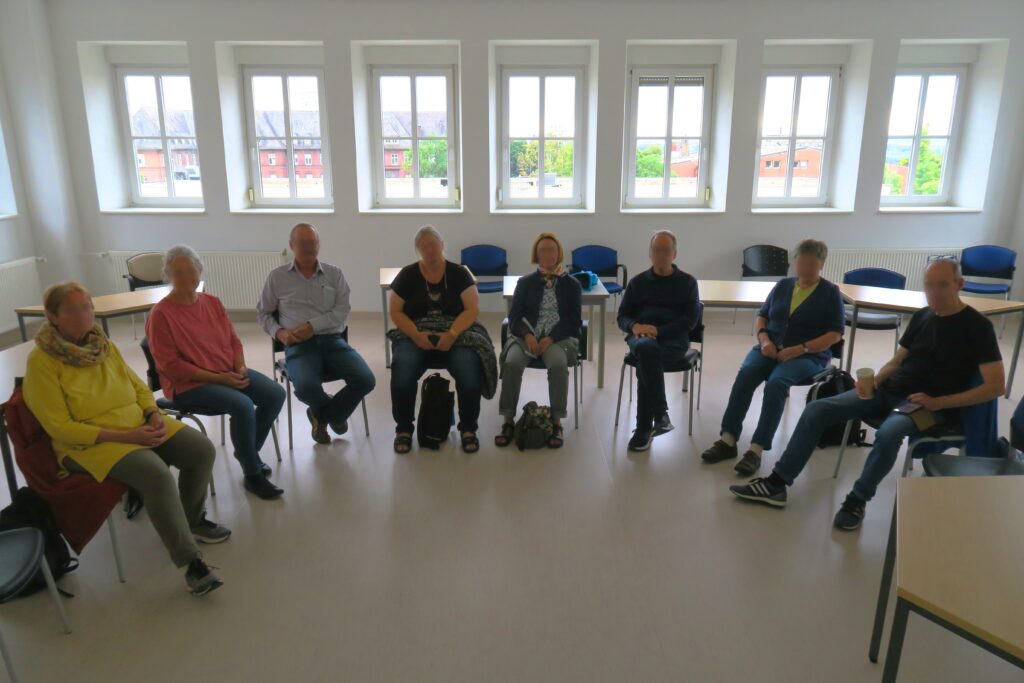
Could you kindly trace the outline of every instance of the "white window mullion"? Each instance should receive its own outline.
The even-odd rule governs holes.
[[[411,166],[413,178],[413,199],[420,199],[421,194],[420,183],[419,154],[419,140],[418,117],[416,83],[417,79],[414,73],[410,78],[410,97],[411,129],[410,133],[411,137],[411,146],[412,162]]]
[[[541,75],[539,79],[538,112],[539,117],[538,128],[538,155],[537,168],[536,172],[538,185],[538,199],[542,201],[545,197],[545,175],[546,139],[544,127],[545,115],[545,106],[546,75]]]
[[[669,78],[668,90],[665,147],[663,151],[663,176],[662,199],[668,198],[670,193],[671,171],[671,152],[673,137],[672,122],[673,120],[674,108],[675,76]]]

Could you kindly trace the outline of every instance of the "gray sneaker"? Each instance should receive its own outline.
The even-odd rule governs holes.
[[[228,540],[231,535],[231,531],[225,527],[209,520],[204,516],[199,523],[191,528],[191,532],[197,541],[206,544],[217,544]]]
[[[185,576],[187,584],[191,593],[197,597],[202,596],[222,586],[223,582],[214,574],[211,567],[205,563],[200,554],[190,562],[187,568]]]

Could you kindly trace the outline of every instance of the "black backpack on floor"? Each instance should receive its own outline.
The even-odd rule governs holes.
[[[23,486],[15,494],[10,505],[0,511],[0,531],[29,527],[39,529],[44,535],[44,555],[55,580],[77,568],[79,563],[71,554],[70,550],[55,521],[45,500],[34,491]],[[27,595],[46,588],[46,584],[42,571],[38,570],[19,595]],[[64,591],[59,591],[67,597],[72,596]]]
[[[444,378],[438,373],[433,373],[423,380],[421,391],[421,402],[417,419],[416,433],[419,446],[438,450],[441,444],[447,441],[454,419],[455,395],[450,389],[450,381]]]
[[[807,403],[817,400],[832,397],[853,389],[855,383],[850,373],[834,367],[830,367],[815,376],[815,381],[807,395]],[[835,425],[831,425],[824,430],[818,444],[819,448],[837,446],[841,444],[846,425],[846,420]],[[866,436],[866,430],[862,429],[860,420],[854,420],[850,432],[847,445],[862,445]]]

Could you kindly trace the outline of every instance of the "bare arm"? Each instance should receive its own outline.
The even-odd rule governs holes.
[[[456,338],[469,328],[477,319],[479,315],[479,293],[475,285],[466,288],[460,295],[464,308],[463,312],[459,314],[453,322],[449,330]]]

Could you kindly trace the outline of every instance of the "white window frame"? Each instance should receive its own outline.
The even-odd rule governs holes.
[[[625,208],[651,208],[706,207],[711,195],[709,182],[710,172],[709,164],[714,94],[714,67],[639,67],[635,66],[630,69],[631,76],[629,98],[629,110],[628,133],[623,157],[625,161],[623,176],[626,180],[624,195]],[[665,155],[663,196],[659,198],[639,198],[634,196],[635,184],[639,87],[641,79],[649,77],[699,77],[704,79],[703,113],[697,183],[697,197],[668,197],[671,168],[671,141],[676,138],[671,131],[674,102],[674,88],[669,86],[669,104],[665,145]]]
[[[374,208],[459,208],[461,204],[461,174],[460,170],[461,150],[456,102],[458,83],[456,66],[418,67],[372,65],[370,69],[370,96],[372,117],[374,173],[373,194]],[[396,154],[385,150],[382,126],[380,91],[380,77],[403,76],[410,78],[410,88],[412,123],[409,154],[411,158],[414,195],[419,195],[419,160],[418,149],[420,138],[417,131],[416,86],[416,76],[444,76],[446,80],[448,165],[448,197],[435,197],[388,198],[385,193],[385,153]]]
[[[115,76],[121,124],[121,140],[126,152],[122,155],[127,161],[127,180],[132,206],[151,207],[203,207],[204,197],[179,197],[174,194],[173,169],[171,162],[170,141],[178,138],[167,135],[166,121],[163,100],[162,76],[189,76],[189,85],[191,90],[191,78],[189,70],[182,67],[120,66],[115,68]],[[159,121],[161,129],[160,137],[162,152],[164,156],[167,188],[167,197],[145,197],[140,193],[136,154],[133,142],[137,139],[155,139],[155,136],[137,136],[132,134],[125,81],[127,76],[152,76],[155,80]],[[195,138],[198,164],[202,170],[197,134]],[[196,115],[193,104],[193,119]]]
[[[587,182],[587,113],[588,91],[587,69],[583,66],[542,66],[536,67],[504,66],[500,68],[501,80],[499,99],[500,114],[499,155],[500,176],[496,205],[497,209],[584,209],[584,189]],[[573,146],[574,168],[572,197],[551,199],[543,197],[544,187],[544,143],[548,138],[544,134],[545,93],[543,79],[549,76],[572,76],[576,78],[576,94]],[[508,97],[509,79],[516,76],[533,76],[541,79],[539,96],[538,163],[538,198],[510,198],[509,146],[510,141]],[[564,138],[552,138],[559,141]]]
[[[765,68],[762,73],[759,103],[757,136],[755,142],[755,169],[752,187],[752,206],[756,208],[777,207],[821,207],[830,205],[832,178],[834,171],[833,149],[840,107],[843,70],[841,66],[795,66]],[[788,196],[791,190],[797,139],[816,139],[818,136],[797,136],[798,110],[801,83],[804,76],[828,76],[832,78],[830,86],[826,125],[823,137],[820,183],[817,197]],[[762,130],[767,79],[771,76],[794,76],[795,84],[791,106],[792,120],[789,137],[768,136],[773,139],[789,139],[789,152],[785,178],[785,197],[758,197],[757,193],[763,136]]]
[[[888,115],[886,119],[885,147],[887,150],[889,139],[912,139],[910,164],[908,168],[908,195],[880,196],[880,206],[887,207],[898,206],[940,206],[949,204],[954,178],[952,170],[955,166],[961,135],[964,101],[969,71],[966,65],[953,66],[901,67],[896,70],[890,89],[890,114],[892,105],[892,96],[895,85],[895,76],[922,76],[922,85],[919,94],[913,137],[904,135],[890,136],[888,132]],[[929,77],[937,75],[956,75],[958,79],[954,99],[950,130],[948,136],[936,135],[928,135],[929,138],[946,138],[947,142],[946,158],[944,159],[939,193],[935,195],[913,195],[912,191],[917,162]],[[883,150],[883,167],[885,162]]]
[[[243,87],[247,126],[247,144],[249,152],[250,182],[250,201],[254,207],[306,207],[333,208],[332,181],[328,136],[329,131],[324,69],[319,67],[302,67],[248,66],[243,69]],[[291,131],[289,95],[285,89],[283,102],[284,116],[284,136],[287,148],[283,154],[285,161],[285,175],[289,180],[291,198],[265,198],[262,193],[260,158],[256,133],[251,81],[254,76],[280,76],[283,80],[283,87],[287,89],[287,77],[292,76],[316,76],[318,80],[322,176],[324,188],[324,198],[296,197],[296,182],[298,177],[295,163],[296,149]]]

